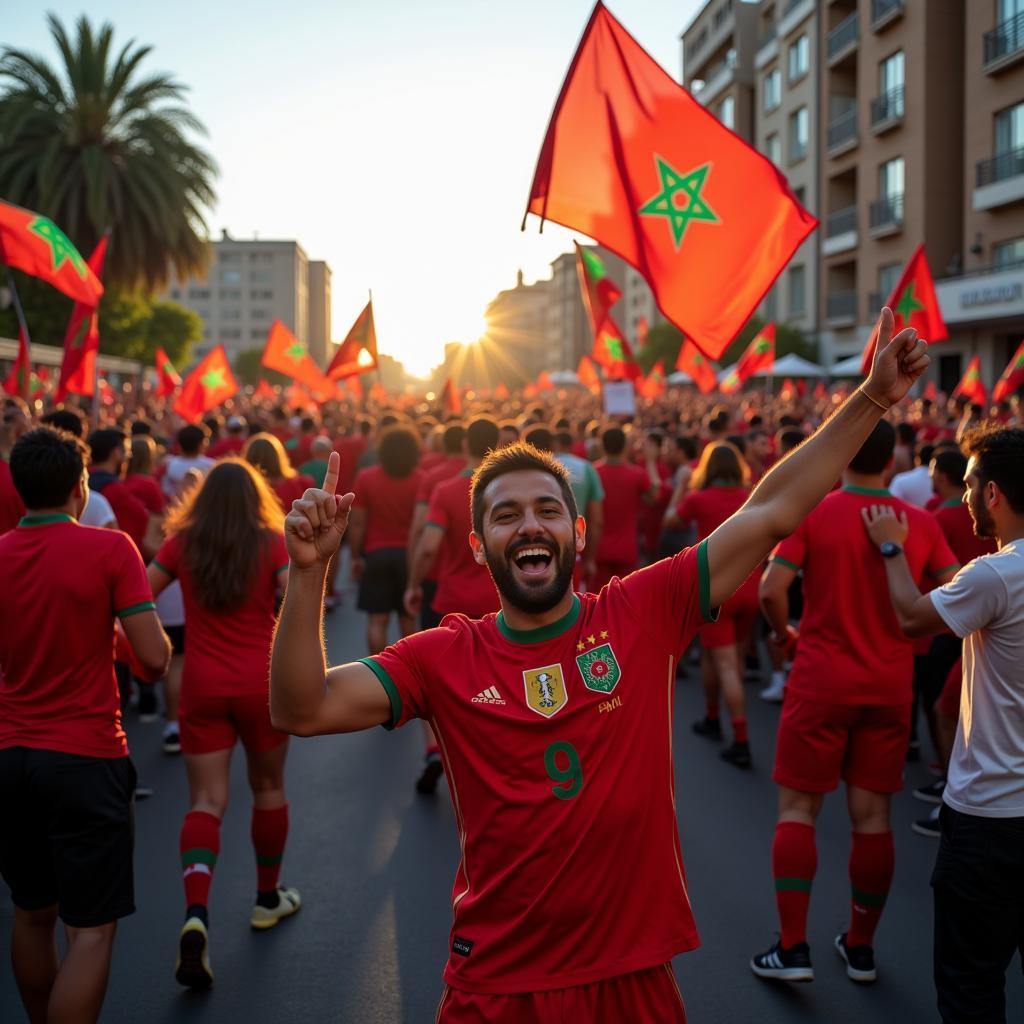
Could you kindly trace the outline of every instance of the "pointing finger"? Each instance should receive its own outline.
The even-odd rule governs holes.
[[[333,495],[336,490],[340,472],[340,456],[336,451],[332,451],[329,457],[327,471],[323,485],[324,490]]]

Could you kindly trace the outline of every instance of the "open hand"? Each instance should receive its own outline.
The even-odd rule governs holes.
[[[302,498],[295,500],[285,519],[285,541],[292,565],[300,570],[313,568],[319,564],[325,568],[330,559],[337,551],[346,528],[354,494],[335,495],[340,469],[340,457],[337,452],[331,452],[323,488],[308,488]]]
[[[869,536],[873,543],[879,546],[886,542],[894,542],[902,545],[906,538],[909,530],[908,523],[905,511],[901,511],[898,518],[893,507],[889,505],[874,504],[861,509],[861,515],[866,527]]]
[[[882,308],[876,328],[877,340],[873,364],[867,380],[862,387],[865,392],[880,403],[888,407],[900,401],[907,393],[915,381],[925,372],[931,360],[927,353],[927,343],[919,338],[915,329],[907,328],[892,336],[895,324],[892,312],[887,306]]]

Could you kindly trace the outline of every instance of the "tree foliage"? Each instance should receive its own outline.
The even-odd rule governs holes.
[[[293,378],[263,366],[261,362],[264,348],[260,346],[242,351],[235,355],[232,366],[239,383],[246,385],[256,386],[261,378],[266,380],[271,385],[287,386],[293,383]]]

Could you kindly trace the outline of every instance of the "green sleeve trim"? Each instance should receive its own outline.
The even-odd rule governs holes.
[[[936,570],[928,572],[933,578],[937,578],[951,571],[958,571],[961,567],[959,563],[955,563]]]
[[[711,607],[711,599],[710,595],[711,583],[707,546],[709,540],[705,539],[698,545],[697,554],[700,611],[705,622],[712,622],[717,621],[720,609]]]
[[[812,881],[808,879],[782,877],[775,879],[775,889],[777,892],[786,891],[795,891],[810,892],[812,887]]]
[[[390,701],[392,712],[392,716],[390,721],[382,724],[385,729],[390,730],[394,729],[402,717],[403,709],[401,695],[387,671],[372,657],[358,659],[372,670],[382,685]]]
[[[290,563],[286,562],[275,569],[275,573],[279,573],[285,571],[289,569]]]
[[[155,566],[162,571],[167,575],[173,578],[175,574],[160,562],[154,558],[150,564]]]
[[[776,555],[771,557],[770,561],[779,564],[796,572],[800,572],[802,567],[785,558]]]
[[[186,867],[196,864],[205,864],[213,867],[217,862],[217,855],[214,851],[204,848],[193,848],[182,852],[181,857],[182,867]]]
[[[425,523],[425,527],[431,527],[442,531],[442,532],[446,531],[446,527],[439,523],[432,521],[428,521]]]
[[[155,611],[155,605],[153,601],[146,601],[115,612],[118,617],[123,618],[139,613],[149,611]]]

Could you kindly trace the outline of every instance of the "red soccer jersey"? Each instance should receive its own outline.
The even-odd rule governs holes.
[[[703,540],[743,505],[750,493],[748,488],[726,484],[718,484],[713,482],[709,487],[689,492],[677,507],[677,516],[685,523],[696,522],[698,540]]]
[[[597,562],[616,562],[635,566],[638,558],[638,533],[643,496],[652,490],[648,474],[638,466],[626,463],[611,463],[600,461],[594,464],[604,490],[604,523],[596,554]]]
[[[234,455],[240,455],[246,444],[246,439],[239,436],[228,435],[215,443],[206,453],[210,458],[219,459]]]
[[[275,618],[275,599],[278,587],[278,573],[289,565],[283,534],[270,533],[261,550],[252,554],[258,563],[252,579],[250,594],[240,606],[229,611],[214,611],[202,605],[197,598],[187,571],[182,564],[182,541],[180,535],[172,535],[162,545],[153,563],[172,577],[180,579],[188,633],[183,672],[183,687],[195,687],[205,695],[217,697],[265,694],[267,690],[270,654]]]
[[[0,535],[14,529],[25,512],[25,508],[14,486],[9,466],[6,461],[0,458]]]
[[[421,477],[416,499],[418,503],[429,504],[433,491],[437,485],[456,476],[465,469],[467,461],[464,456],[447,456],[444,461],[428,469],[420,468]]]
[[[104,471],[90,472],[90,487],[101,493],[111,506],[119,528],[127,534],[141,552],[149,522],[149,513],[144,505],[121,480]]]
[[[316,486],[315,482],[309,477],[303,474],[297,474],[290,477],[281,477],[271,482],[271,486],[286,513],[290,511],[293,501],[300,499],[307,488],[312,488]]]
[[[980,556],[994,553],[998,547],[992,538],[978,537],[974,532],[973,522],[969,510],[960,499],[952,499],[940,505],[933,513],[953,553],[960,564],[964,565]]]
[[[417,469],[404,478],[390,477],[380,465],[366,467],[358,473],[354,485],[355,498],[353,506],[366,509],[367,523],[363,547],[364,553],[386,548],[406,548],[422,473]]]
[[[123,757],[128,751],[113,664],[115,618],[155,608],[140,554],[127,536],[120,531],[81,526],[67,515],[26,516],[17,528],[0,537],[0,715],[0,748],[23,746],[102,758]]]
[[[504,994],[575,986],[664,963],[677,953],[697,947],[698,937],[689,902],[677,828],[672,765],[672,714],[676,661],[710,611],[708,559],[704,547],[692,548],[609,584],[598,594],[575,595],[570,611],[558,622],[530,632],[509,629],[501,614],[475,621],[449,615],[440,628],[414,634],[367,661],[389,693],[395,725],[423,717],[436,731],[456,812],[462,852],[453,891],[454,926],[445,980],[456,989]]]
[[[500,604],[496,588],[487,567],[477,564],[473,557],[468,538],[472,528],[470,509],[470,486],[473,470],[465,469],[456,478],[440,483],[434,488],[427,513],[427,527],[439,529],[445,534],[435,563],[438,588],[432,603],[435,611],[442,614],[459,612],[474,620],[499,610]]]
[[[958,564],[932,514],[893,497],[888,491],[847,486],[826,496],[791,535],[778,546],[772,558],[794,569],[803,569],[804,611],[796,657],[787,684],[787,693],[824,703],[893,705],[910,702],[912,695],[912,641],[902,633],[891,605],[884,561],[867,535],[860,509],[881,502],[907,514],[909,533],[904,547],[911,573],[918,583],[929,573],[935,578]]]
[[[366,443],[364,435],[340,437],[334,444],[334,450],[339,453],[340,460],[339,475],[337,490],[339,495],[351,492],[357,469],[357,462],[365,449]]]
[[[421,457],[419,463],[419,468],[422,473],[426,473],[431,471],[441,465],[449,456],[441,452],[427,451]]]
[[[159,485],[154,477],[141,474],[129,474],[123,481],[124,488],[139,500],[151,515],[160,515],[165,507],[165,497]]]

